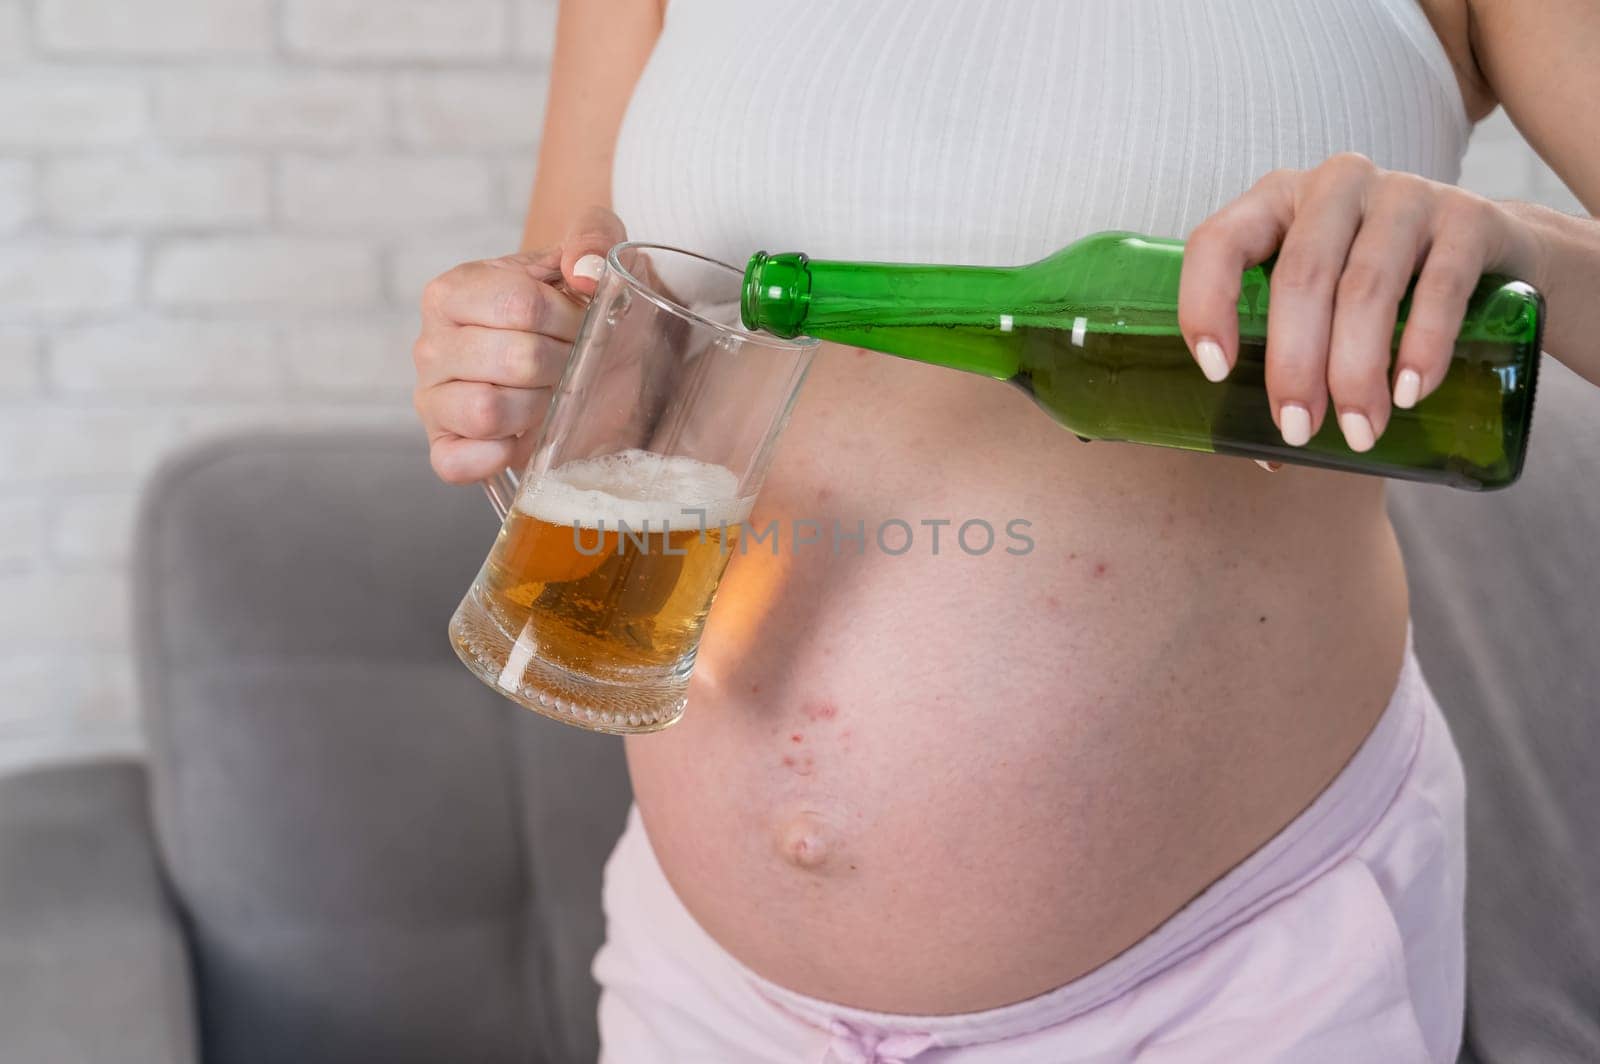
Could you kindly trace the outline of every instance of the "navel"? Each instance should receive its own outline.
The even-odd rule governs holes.
[[[800,813],[784,823],[780,829],[778,843],[780,851],[786,861],[797,868],[809,871],[819,871],[833,858],[836,845],[831,831],[819,816],[809,813]]]

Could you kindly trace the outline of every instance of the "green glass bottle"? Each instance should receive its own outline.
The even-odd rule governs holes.
[[[743,323],[787,338],[802,334],[1010,381],[1025,390],[1055,420],[1084,439],[1119,440],[1432,482],[1479,490],[1507,486],[1521,474],[1532,415],[1544,311],[1540,293],[1522,282],[1487,276],[1473,293],[1444,383],[1410,410],[1395,408],[1378,445],[1363,454],[1349,450],[1331,413],[1306,447],[1286,446],[1272,419],[1264,380],[1270,265],[1246,272],[1239,303],[1240,351],[1234,369],[1222,384],[1209,382],[1195,363],[1177,325],[1182,242],[1123,233],[1092,235],[1031,266],[994,268],[814,261],[802,254],[756,254],[746,267],[742,303]],[[1409,297],[1401,304],[1391,361],[1409,308]]]

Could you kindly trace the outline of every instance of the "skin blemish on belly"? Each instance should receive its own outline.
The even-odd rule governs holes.
[[[760,692],[761,686],[759,683],[751,683],[749,689],[751,694],[756,694]]]
[[[1051,611],[1058,612],[1062,609],[1062,603],[1058,597],[1052,595],[1045,598],[1045,604]]]
[[[1108,568],[1107,563],[1103,562],[1097,562],[1092,573],[1097,578],[1103,577],[1107,574]]]
[[[815,767],[814,758],[810,755],[784,755],[781,760],[782,765],[798,775],[807,776],[813,774]]]
[[[807,718],[815,722],[835,719],[838,714],[837,706],[829,700],[820,700],[803,706],[803,711]]]
[[[803,733],[791,733],[790,737],[790,741],[794,743],[799,743],[803,742]]]

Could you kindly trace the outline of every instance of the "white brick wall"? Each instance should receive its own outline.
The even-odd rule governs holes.
[[[279,169],[281,218],[288,226],[316,232],[355,230],[393,232],[416,228],[472,223],[486,216],[492,208],[494,174],[477,159],[426,157],[391,154],[336,159],[292,156],[284,160]]]
[[[49,367],[52,390],[64,397],[80,396],[86,399],[165,397],[282,399],[285,375],[276,328],[248,323],[145,319],[65,328],[54,334]]]
[[[22,498],[0,501],[0,575],[14,573],[25,568],[45,551],[46,510],[41,500]]]
[[[149,470],[163,452],[179,440],[178,423],[171,411],[140,404],[79,403],[64,399],[42,399],[9,407],[0,426],[0,491],[10,498],[41,492],[56,499],[82,491],[100,491],[126,488]],[[0,613],[10,612],[10,606],[0,597]],[[0,655],[7,648],[0,642]]]
[[[0,326],[0,404],[30,398],[38,394],[42,378],[39,339],[33,332]],[[4,414],[11,414],[11,408],[5,407]]]
[[[0,62],[15,60],[23,55],[27,42],[26,14],[22,0],[0,0]]]
[[[291,55],[322,60],[386,60],[406,62],[420,60],[497,60],[507,55],[509,13],[503,0],[285,0],[285,38]]]
[[[273,44],[272,0],[162,0],[158,3],[107,3],[103,0],[38,0],[35,10],[37,38],[42,51],[59,56],[160,56],[265,54]]]
[[[335,73],[322,70],[293,69],[222,72],[202,69],[163,73],[155,78],[155,129],[157,138],[170,144],[239,147],[266,149],[284,147],[349,149],[382,143],[387,137],[387,110],[384,80],[373,75]]]
[[[29,160],[22,159],[0,160],[0,237],[19,229],[32,218],[35,208],[35,168]]]
[[[421,284],[453,263],[513,248],[531,181],[556,0],[0,0],[0,769],[57,757],[137,747],[125,602],[129,528],[142,479],[165,452],[193,436],[253,424],[409,423],[410,348]],[[1502,117],[1485,123],[1467,160],[1465,183],[1486,193],[1577,205]]]
[[[295,308],[314,309],[370,305],[379,297],[376,250],[357,239],[250,235],[175,239],[156,248],[149,266],[149,298],[154,305],[172,310],[281,308],[284,315],[292,315]]]
[[[398,82],[396,116],[400,141],[409,147],[423,150],[450,149],[500,148],[530,154],[537,142],[537,118],[543,111],[547,78],[536,74],[462,73],[427,72],[409,75]]]
[[[124,239],[101,240],[52,236],[12,238],[0,245],[0,316],[16,319],[66,317],[75,314],[102,316],[133,308],[139,263],[139,248],[135,242]]]
[[[30,153],[48,149],[69,149],[131,143],[145,132],[148,115],[146,87],[137,79],[121,75],[99,75],[85,71],[58,69],[16,75],[0,71],[0,151]]]
[[[43,164],[38,184],[44,218],[57,229],[75,232],[138,229],[247,228],[268,222],[270,203],[267,163],[254,158],[219,156],[178,157],[119,153],[54,159]]]
[[[138,497],[135,490],[118,490],[109,492],[75,495],[60,500],[49,520],[48,531],[51,556],[60,568],[68,570],[101,570],[109,564],[116,565],[125,561],[129,552]]]
[[[168,450],[194,437],[250,425],[410,424],[410,356],[420,284],[460,259],[511,251],[518,240],[544,101],[555,0],[0,0],[0,771],[43,760],[138,747],[125,605],[130,531],[142,479]]]

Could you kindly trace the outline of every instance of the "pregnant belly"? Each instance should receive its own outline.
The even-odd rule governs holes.
[[[1291,820],[1338,771],[1381,713],[1398,668],[1406,621],[1403,582],[1376,485],[1324,474],[1265,474],[1244,463],[1108,445],[1085,448],[1030,413],[1020,396],[946,373],[834,353],[824,359],[797,412],[754,522],[776,522],[777,538],[735,559],[711,617],[684,720],[668,732],[627,741],[636,796],[660,864],[688,909],[726,949],[763,976],[800,992],[866,1009],[918,1013],[967,1012],[1017,1001],[1070,981],[1131,945]],[[972,519],[996,529],[990,550],[964,550],[953,534]],[[900,415],[863,407],[863,397],[916,393]],[[833,542],[834,525],[865,540]]]

